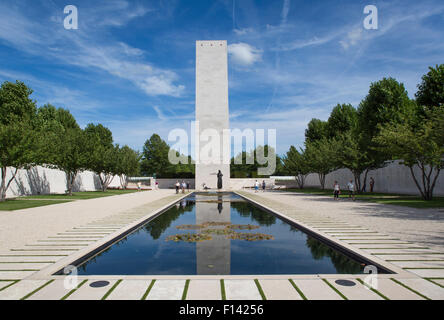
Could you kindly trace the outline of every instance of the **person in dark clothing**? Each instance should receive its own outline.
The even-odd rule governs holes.
[[[217,174],[217,187],[219,190],[222,189],[223,185],[223,183],[222,179],[223,175],[220,170],[219,170]]]

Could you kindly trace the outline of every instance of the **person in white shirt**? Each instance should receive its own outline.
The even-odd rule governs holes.
[[[335,181],[334,186],[334,198],[335,202],[337,200],[339,200],[340,188],[340,187],[337,181]]]
[[[180,187],[180,183],[178,180],[175,185],[176,190],[176,194],[180,193],[179,192]]]
[[[352,198],[354,202],[355,200],[355,191],[354,187],[353,180],[350,180],[350,181],[347,185],[349,192],[349,198]]]
[[[256,179],[255,184],[255,193],[257,193],[259,189],[259,183]]]

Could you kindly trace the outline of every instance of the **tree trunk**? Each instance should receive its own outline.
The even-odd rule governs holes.
[[[0,187],[0,202],[2,202],[6,201],[6,192],[8,189],[11,183],[15,178],[18,171],[18,168],[16,168],[10,180],[6,183],[7,166],[1,168],[2,177],[2,181]]]
[[[71,196],[73,195],[72,188],[73,190],[73,185],[75,181],[77,174],[77,172],[66,172],[67,179],[67,183],[68,195]]]
[[[322,191],[323,190],[325,189],[325,182],[326,174],[322,173],[318,173],[320,183]]]
[[[2,167],[1,170],[2,179],[0,187],[0,202],[4,202],[6,199],[6,175],[7,169],[6,167]]]
[[[359,194],[360,193],[363,193],[367,182],[367,180],[369,169],[368,169],[365,171],[363,185],[362,183],[361,189],[358,189]]]

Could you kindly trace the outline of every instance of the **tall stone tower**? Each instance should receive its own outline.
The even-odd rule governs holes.
[[[227,41],[196,41],[196,130],[195,134],[196,162],[196,190],[202,189],[204,183],[208,188],[217,189],[217,172],[221,170],[223,177],[223,189],[230,189],[230,165],[228,160],[231,156],[231,143],[230,139],[224,143],[223,135],[224,129],[229,129],[228,84]],[[199,153],[199,159],[196,158]]]

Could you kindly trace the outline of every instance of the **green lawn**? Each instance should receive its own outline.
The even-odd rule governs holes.
[[[131,193],[138,192],[137,190],[107,190],[106,192],[98,191],[76,192],[71,196],[64,194],[37,195],[22,197],[28,199],[38,199],[71,200],[84,200],[111,196]]]
[[[356,199],[362,201],[374,202],[377,203],[403,206],[417,208],[444,208],[444,197],[436,197],[430,201],[426,201],[421,198],[417,196],[405,195],[400,194],[378,193],[371,193],[367,192],[362,194],[356,194]],[[318,195],[324,195],[333,197],[333,190],[323,190],[315,188],[305,188],[303,189],[285,189],[285,191],[288,191],[300,193]],[[348,191],[343,190],[339,198],[349,198]]]
[[[0,211],[11,211],[30,208],[50,205],[68,202],[71,202],[68,200],[29,200],[13,199],[9,199],[4,202],[0,202]]]

